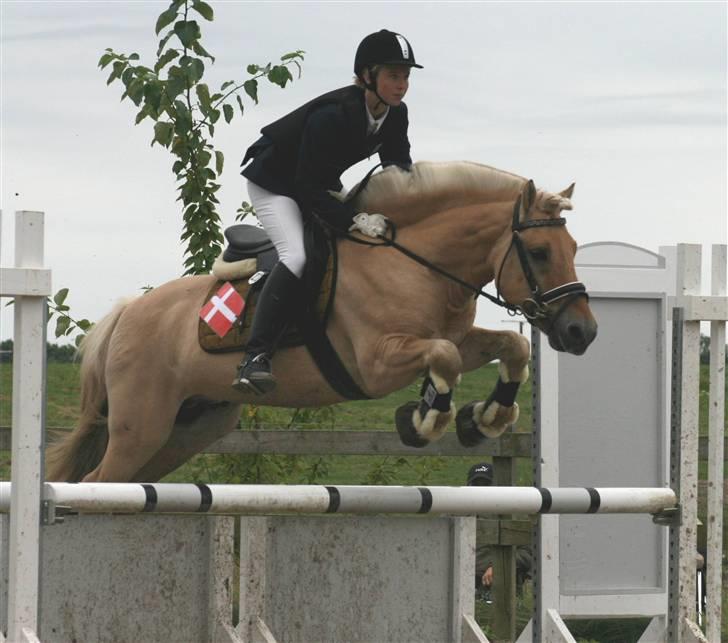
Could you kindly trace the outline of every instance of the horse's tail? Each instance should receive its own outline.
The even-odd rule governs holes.
[[[118,320],[131,299],[118,301],[112,311],[96,324],[82,340],[79,350],[81,357],[80,377],[81,381],[81,409],[77,427],[71,432],[51,444],[46,451],[46,479],[50,481],[62,481],[75,482],[79,481],[99,464],[106,449],[108,438],[107,413],[107,394],[105,372],[109,342]]]

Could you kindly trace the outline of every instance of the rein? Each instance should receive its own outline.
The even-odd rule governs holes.
[[[545,292],[541,291],[528,258],[528,254],[519,233],[527,228],[562,226],[567,222],[565,218],[538,220],[521,223],[519,218],[521,194],[514,204],[512,224],[512,236],[511,243],[501,263],[495,283],[496,287],[496,296],[457,277],[403,246],[396,241],[396,225],[388,219],[386,224],[391,231],[391,236],[379,236],[380,242],[369,241],[355,237],[347,231],[342,235],[349,241],[371,247],[391,247],[421,265],[454,282],[478,296],[484,297],[507,310],[510,315],[522,315],[531,322],[550,319],[549,330],[568,305],[579,296],[589,297],[583,282],[572,282],[560,285]],[[520,264],[531,291],[531,298],[525,300],[520,306],[509,303],[500,294],[500,281],[504,265],[511,250],[515,246]],[[337,228],[313,213],[320,225],[340,235],[342,230]],[[548,305],[560,299],[566,299],[553,316],[549,315]],[[376,167],[369,172],[356,191],[354,197],[359,194],[366,185]]]

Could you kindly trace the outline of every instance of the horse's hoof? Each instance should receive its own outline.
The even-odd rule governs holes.
[[[477,445],[483,441],[485,437],[478,428],[477,423],[474,418],[474,412],[477,402],[470,402],[461,408],[456,415],[456,434],[461,445],[465,447],[472,447]]]
[[[428,445],[429,441],[420,436],[417,432],[413,422],[413,413],[419,408],[419,402],[408,402],[397,409],[395,415],[395,424],[402,443],[407,446],[421,448]]]

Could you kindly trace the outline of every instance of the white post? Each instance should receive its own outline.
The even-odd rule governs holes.
[[[4,295],[15,295],[13,365],[12,436],[12,481],[10,516],[9,554],[8,635],[10,641],[29,640],[30,633],[38,632],[39,563],[42,479],[42,457],[45,397],[46,296],[48,292],[30,295],[26,292],[8,293],[3,291]],[[42,212],[21,211],[16,213],[16,268],[40,269],[43,265],[43,239],[44,217]],[[36,273],[29,273],[26,282],[30,282]],[[14,274],[24,274],[21,269]]]
[[[539,419],[533,430],[538,432],[539,447],[535,455],[537,475],[536,484],[541,487],[560,486],[559,449],[559,398],[558,353],[546,346],[545,337],[539,337],[540,345],[538,371],[538,388]],[[560,516],[540,515],[538,521],[536,554],[541,558],[536,581],[537,592],[534,608],[534,628],[532,634],[533,641],[544,637],[551,621],[550,610],[558,613],[561,608],[560,601]],[[548,381],[549,395],[542,395],[542,386]]]
[[[722,544],[723,524],[723,483],[725,416],[725,366],[726,320],[713,320],[711,324],[710,351],[709,426],[707,521],[707,547],[706,592],[707,600],[705,626],[706,640],[717,641],[721,639]],[[711,295],[716,296],[726,296],[726,273],[728,261],[727,245],[712,245]]]
[[[688,624],[696,621],[696,576],[695,559],[697,548],[698,442],[699,357],[700,321],[684,320],[682,326],[682,377],[680,397],[681,402],[680,477],[680,490],[681,524],[679,528],[679,568],[678,641],[686,640]],[[678,244],[677,297],[700,294],[701,280],[701,246],[696,244]]]

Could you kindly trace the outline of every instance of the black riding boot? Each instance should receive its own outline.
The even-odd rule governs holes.
[[[272,270],[258,298],[245,358],[239,366],[237,376],[232,384],[233,388],[242,391],[251,391],[257,394],[263,394],[272,391],[277,383],[272,373],[270,362],[278,342],[292,318],[295,309],[300,299],[301,282],[280,260]]]

